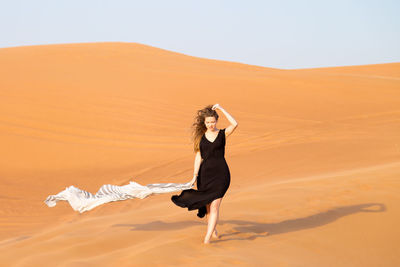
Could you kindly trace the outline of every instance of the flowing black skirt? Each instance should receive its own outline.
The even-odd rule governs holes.
[[[210,203],[214,200],[223,197],[228,189],[230,184],[230,171],[224,157],[214,158],[208,158],[207,160],[203,161],[200,167],[197,179],[197,190],[193,189],[184,190],[178,195],[172,195],[171,200],[178,206],[184,208],[188,208],[188,211],[198,209],[197,217],[203,218],[207,212],[206,205]]]

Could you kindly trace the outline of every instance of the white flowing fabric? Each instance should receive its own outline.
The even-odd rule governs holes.
[[[169,193],[192,188],[194,185],[190,186],[190,182],[186,183],[160,183],[150,184],[143,186],[135,182],[130,181],[128,185],[119,186],[107,184],[102,186],[95,195],[91,193],[72,186],[70,186],[56,195],[49,195],[44,202],[50,207],[54,207],[57,201],[63,200],[68,201],[71,206],[75,211],[79,211],[81,213],[85,212],[105,203],[113,201],[117,201],[135,198],[143,199],[152,194]]]

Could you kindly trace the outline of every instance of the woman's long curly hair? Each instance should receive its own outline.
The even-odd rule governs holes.
[[[194,122],[192,125],[192,139],[194,146],[194,152],[196,152],[200,150],[200,142],[202,137],[207,130],[207,128],[205,125],[205,118],[208,117],[215,117],[216,121],[218,121],[219,116],[216,111],[212,109],[213,105],[209,105],[204,108],[200,110],[197,111],[197,116],[196,114]]]

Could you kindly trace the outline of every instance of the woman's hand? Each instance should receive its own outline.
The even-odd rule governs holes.
[[[214,105],[213,104],[212,110],[221,109],[222,108],[218,103]]]

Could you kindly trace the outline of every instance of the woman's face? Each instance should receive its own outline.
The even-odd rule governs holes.
[[[214,131],[216,127],[217,121],[215,117],[206,117],[204,122],[206,127],[207,127],[208,130],[213,131]]]

